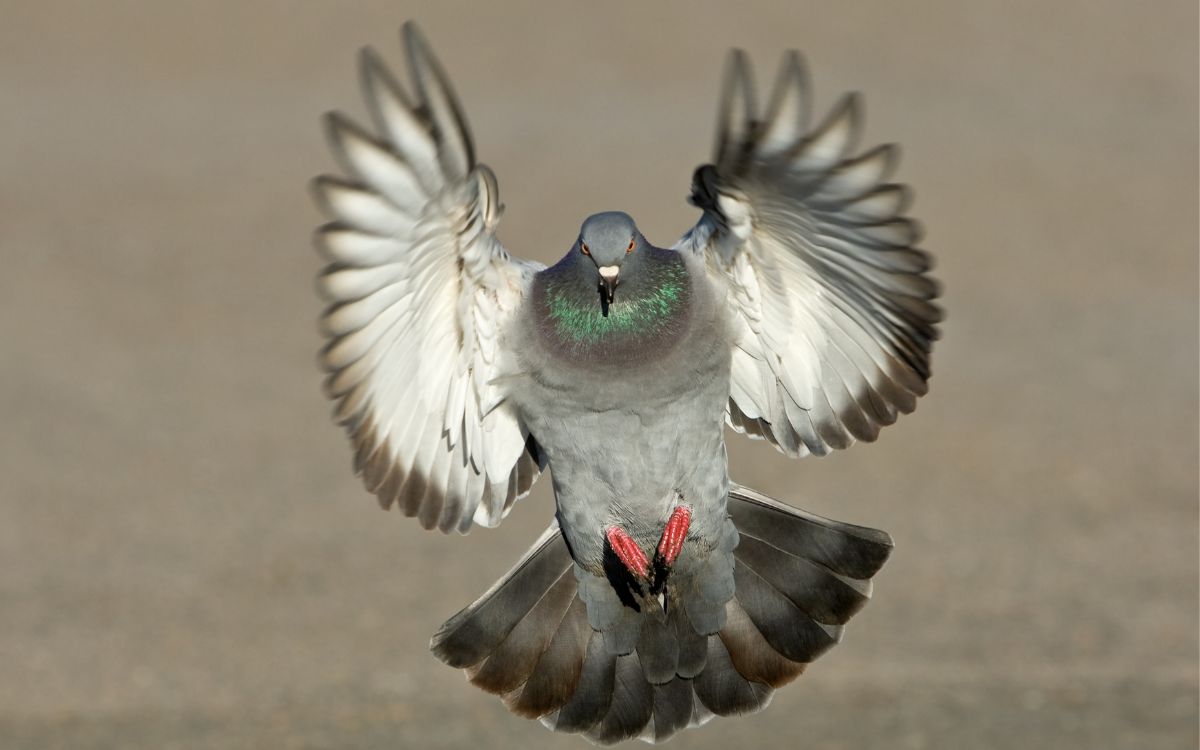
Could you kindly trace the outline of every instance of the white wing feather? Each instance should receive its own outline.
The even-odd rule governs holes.
[[[846,96],[820,126],[808,130],[809,96],[806,71],[796,52],[786,57],[764,118],[758,120],[749,69],[743,54],[735,50],[728,65],[720,107],[714,163],[697,169],[691,201],[706,211],[701,220],[675,248],[705,254],[710,277],[726,286],[736,334],[727,421],[735,430],[770,441],[788,455],[822,454],[877,437],[879,430],[915,408],[916,398],[927,391],[930,353],[942,312],[931,302],[939,294],[936,282],[927,275],[931,257],[915,247],[920,232],[915,222],[901,216],[909,201],[905,187],[886,183],[895,165],[895,148],[887,145],[851,157],[860,128],[860,106],[856,96]]]
[[[349,179],[324,176],[314,181],[317,200],[335,220],[317,231],[317,247],[331,263],[320,276],[318,291],[332,303],[322,317],[321,328],[329,340],[321,355],[328,395],[337,401],[335,419],[345,427],[355,447],[355,469],[386,509],[394,504],[428,528],[467,531],[472,523],[496,526],[518,498],[527,493],[541,469],[526,428],[495,384],[501,331],[519,306],[531,277],[541,266],[511,258],[492,233],[501,213],[496,182],[488,167],[475,162],[471,138],[450,84],[416,28],[407,24],[404,36],[417,99],[415,105],[371,49],[361,57],[362,86],[378,138],[335,112],[327,118],[331,145]]]

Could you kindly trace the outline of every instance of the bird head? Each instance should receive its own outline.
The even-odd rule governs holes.
[[[604,310],[614,301],[617,287],[621,283],[622,273],[627,274],[637,263],[639,249],[645,241],[630,216],[622,212],[606,212],[592,215],[582,223],[579,237],[573,250],[582,259],[581,263],[591,266]]]

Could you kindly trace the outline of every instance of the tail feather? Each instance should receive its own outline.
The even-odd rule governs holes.
[[[769,686],[762,683],[749,681],[736,670],[721,637],[709,637],[707,663],[703,672],[693,680],[693,685],[696,695],[706,708],[719,716],[731,716],[749,713],[766,708],[774,691]]]
[[[469,668],[490,655],[508,635],[516,625],[536,604],[549,587],[574,565],[555,522],[541,536],[515,566],[478,600],[449,619],[432,638],[430,648],[436,656],[452,667]]]
[[[870,587],[838,575],[818,563],[788,554],[756,537],[743,533],[736,555],[737,559],[762,577],[764,581],[787,597],[797,608],[816,621],[831,625],[843,625],[869,601]]]
[[[472,682],[502,696],[507,706],[522,717],[537,718],[555,731],[581,733],[594,742],[608,744],[632,738],[661,742],[684,728],[703,724],[714,715],[729,716],[759,711],[769,703],[774,690],[801,675],[809,663],[840,640],[843,625],[870,600],[871,580],[891,551],[891,538],[884,532],[823,519],[734,484],[729,497],[729,515],[737,527],[717,548],[733,559],[719,581],[683,582],[675,596],[666,598],[666,613],[646,599],[638,610],[605,599],[605,607],[592,607],[600,597],[610,595],[608,580],[576,568],[557,525],[552,525],[515,567],[476,602],[445,623],[430,644],[435,654],[449,665],[466,669]],[[733,587],[723,606],[713,598]]]
[[[585,653],[592,631],[587,621],[584,604],[576,595],[572,600],[551,640],[524,684],[504,697],[506,705],[515,713],[526,718],[537,718],[564,705],[576,691],[582,673],[584,661],[580,656]]]
[[[761,683],[772,688],[779,688],[797,678],[807,667],[806,663],[789,660],[771,647],[745,611],[735,599],[727,604],[727,625],[720,633],[720,638],[730,657],[731,662],[738,673],[751,682]]]
[[[609,744],[639,737],[653,715],[654,697],[653,687],[646,680],[636,652],[617,658],[612,701],[605,716],[584,735],[589,739],[600,744]]]
[[[812,619],[765,579],[762,573],[739,559],[735,562],[736,599],[773,649],[792,661],[810,662],[840,641],[841,626],[824,626]]]
[[[679,658],[679,644],[673,628],[666,622],[666,618],[649,613],[642,618],[642,628],[636,651],[645,677],[650,683],[658,685],[670,682],[677,674]]]
[[[892,551],[893,544],[890,535],[883,531],[830,520],[790,506],[744,486],[733,484],[730,492],[729,513],[740,533],[751,535],[789,554],[816,562],[839,574],[864,581],[871,578],[882,566]]]
[[[676,672],[680,677],[687,679],[693,678],[703,671],[707,657],[707,643],[708,637],[697,633],[683,613],[677,609],[670,613],[670,620],[674,629],[678,646],[678,654]]]
[[[556,712],[546,715],[541,719],[544,724],[554,730],[571,733],[585,732],[597,724],[607,713],[612,700],[615,682],[615,672],[617,657],[606,648],[602,636],[593,631],[587,647],[577,689],[568,701]]]
[[[576,595],[576,585],[571,571],[565,571],[516,625],[494,651],[482,662],[467,669],[471,683],[487,691],[501,695],[514,691],[525,683],[550,645]]]
[[[691,680],[681,679],[673,679],[663,684],[654,685],[652,718],[639,738],[652,742],[664,741],[692,723],[695,699]]]

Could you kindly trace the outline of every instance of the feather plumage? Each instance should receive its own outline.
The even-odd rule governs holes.
[[[325,119],[331,147],[350,179],[324,176],[313,183],[319,204],[338,221],[317,231],[317,247],[333,262],[319,278],[318,290],[333,303],[322,318],[322,330],[330,339],[321,360],[331,374],[325,389],[337,401],[336,420],[346,426],[356,447],[356,468],[385,508],[395,505],[430,529],[467,531],[473,522],[491,526],[499,522],[514,500],[528,491],[540,467],[522,459],[529,432],[492,383],[500,373],[495,348],[506,323],[516,312],[536,266],[511,259],[492,233],[499,213],[495,178],[485,166],[476,164],[470,134],[449,81],[416,28],[409,24],[403,33],[416,89],[415,103],[372,50],[360,57],[363,88],[377,136],[335,112]]]
[[[876,438],[880,429],[914,408],[929,376],[929,354],[942,313],[931,301],[939,295],[938,285],[927,275],[929,256],[914,246],[921,235],[917,223],[900,215],[909,205],[905,188],[886,183],[897,163],[896,148],[884,145],[853,157],[861,128],[861,103],[856,94],[845,95],[815,129],[807,130],[808,78],[799,55],[786,56],[765,115],[760,119],[754,104],[753,82],[745,56],[737,50],[730,56],[722,92],[713,164],[700,167],[694,176],[692,202],[706,213],[675,247],[680,251],[706,254],[711,278],[729,287],[739,334],[734,355],[734,380],[727,412],[727,423],[736,431],[768,440],[787,455],[823,454]]]
[[[844,625],[870,600],[872,578],[892,550],[887,533],[815,517],[728,481],[721,421],[790,455],[821,454],[874,438],[924,395],[940,314],[918,223],[904,216],[911,198],[906,188],[890,182],[898,151],[885,145],[854,155],[862,124],[860,100],[850,94],[813,128],[808,73],[798,53],[786,55],[761,118],[746,55],[735,51],[725,72],[713,162],[694,173],[692,200],[705,214],[671,252],[647,244],[628,215],[611,212],[589,218],[572,253],[551,270],[512,258],[493,234],[502,212],[495,174],[477,161],[466,119],[445,73],[411,23],[403,33],[413,91],[409,93],[369,48],[360,57],[360,76],[373,131],[333,112],[325,121],[330,145],[346,176],[317,178],[313,192],[334,221],[317,231],[317,249],[329,261],[317,289],[331,303],[321,319],[326,392],[353,445],[354,468],[381,503],[442,532],[498,523],[549,463],[554,463],[557,519],[509,573],[441,627],[429,644],[434,654],[521,715],[604,744],[635,738],[657,742],[714,717],[755,712],[840,638]]]

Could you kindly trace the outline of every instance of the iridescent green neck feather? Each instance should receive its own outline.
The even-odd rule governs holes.
[[[676,312],[685,291],[685,281],[680,274],[666,275],[645,297],[613,303],[606,316],[598,300],[583,301],[552,287],[548,290],[549,315],[560,338],[588,345],[613,334],[652,334],[667,324]]]
[[[558,350],[565,350],[576,356],[601,355],[611,358],[644,357],[653,349],[669,348],[681,332],[690,308],[691,290],[686,267],[675,252],[656,250],[638,269],[635,278],[623,279],[606,314],[597,291],[581,276],[566,269],[551,268],[542,274],[534,297],[538,300],[539,326],[544,341]]]

